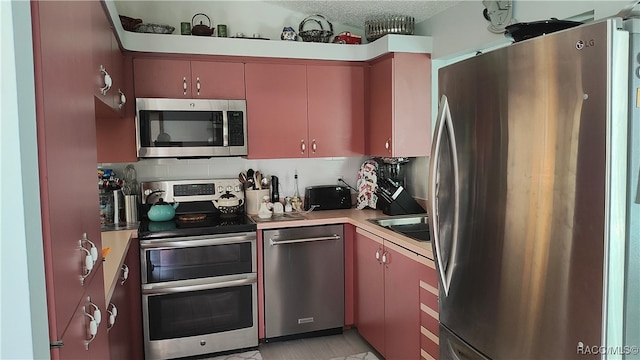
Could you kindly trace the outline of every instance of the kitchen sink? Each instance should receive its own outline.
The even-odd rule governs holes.
[[[373,219],[368,219],[368,221],[375,224],[419,241],[430,241],[428,218],[426,215],[421,215],[408,216]]]

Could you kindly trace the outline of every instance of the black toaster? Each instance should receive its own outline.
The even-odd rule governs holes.
[[[308,210],[312,207],[316,210],[350,209],[352,205],[350,189],[348,187],[335,185],[322,185],[318,186],[311,186],[305,188],[304,210]]]

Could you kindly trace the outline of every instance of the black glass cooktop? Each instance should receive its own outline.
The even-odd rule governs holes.
[[[256,224],[245,214],[232,215],[232,216],[216,213],[212,214],[205,214],[205,219],[194,221],[181,221],[178,214],[173,220],[160,222],[149,221],[148,219],[143,219],[140,223],[138,231],[138,236],[139,240],[170,238],[189,236],[209,235],[256,231]]]

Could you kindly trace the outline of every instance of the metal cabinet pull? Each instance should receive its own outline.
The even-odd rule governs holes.
[[[127,101],[126,97],[124,93],[121,89],[118,89],[119,95],[119,101],[118,108],[121,109],[124,107]]]
[[[381,250],[383,250],[379,247],[376,251],[375,255],[375,259],[380,263],[381,263]]]
[[[183,95],[187,96],[187,82],[186,77],[183,77]]]
[[[102,319],[101,316],[101,312],[98,306],[92,302],[90,297],[87,297],[87,299],[89,306],[93,308],[93,313],[92,315],[97,325],[99,325],[100,324]]]
[[[104,79],[104,86],[100,88],[100,91],[102,95],[106,95],[112,86],[112,79],[110,75],[108,73],[103,65],[100,65],[100,73],[103,75]]]
[[[125,264],[123,264],[121,268],[122,272],[122,276],[121,285],[124,285],[127,280],[129,276],[129,267]]]
[[[385,148],[390,154],[391,152],[391,138],[388,138],[385,143]]]
[[[197,77],[196,80],[197,96],[200,96],[201,84],[200,79],[201,78]]]
[[[388,265],[389,263],[389,254],[386,250],[382,255],[382,264]]]
[[[86,311],[86,307],[84,305],[83,308],[83,314],[90,319],[89,324],[89,330],[88,328],[89,337],[85,342],[85,350],[89,350],[89,345],[95,338],[97,334],[98,329],[98,325],[94,317]]]
[[[314,138],[312,141],[312,151],[315,155],[317,148],[316,141]]]
[[[85,248],[81,246],[80,247],[79,249],[85,253],[84,261],[83,268],[84,266],[83,272],[80,277],[81,279],[81,284],[84,285],[84,282],[91,272],[93,268],[94,262],[90,252]]]
[[[306,150],[306,145],[304,139],[302,139],[301,142],[301,154],[304,154]]]
[[[110,330],[115,324],[118,313],[118,311],[116,307],[113,303],[109,303],[109,308],[107,309],[107,313],[109,314],[107,331],[111,331]]]

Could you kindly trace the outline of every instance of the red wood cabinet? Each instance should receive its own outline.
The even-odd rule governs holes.
[[[394,53],[372,62],[368,72],[369,93],[368,102],[369,121],[367,125],[368,133],[367,155],[387,157],[405,157],[428,156],[430,152],[431,132],[431,64],[430,55],[426,54],[402,53]]]
[[[309,142],[309,157],[325,157],[362,156],[365,151],[364,116],[364,68],[360,65],[307,65],[307,87]]]
[[[98,264],[82,284],[80,277],[85,271],[83,264],[86,254],[79,246],[84,233],[101,250],[98,199],[96,184],[96,144],[95,135],[92,56],[93,39],[90,31],[77,31],[91,28],[92,2],[31,2],[33,33],[36,97],[36,122],[37,128],[40,193],[41,205],[50,339],[52,343],[62,339],[73,318],[77,316],[77,308],[89,283],[102,277],[95,274]],[[96,289],[95,298],[104,297],[104,290]],[[89,244],[85,242],[84,246],[89,249]]]
[[[384,276],[384,268],[382,264],[383,244],[383,239],[374,235],[366,233],[360,229],[356,229],[355,253],[356,259],[356,326],[360,335],[364,337],[378,352],[385,355],[385,320],[384,307],[385,303]]]
[[[308,146],[307,137],[308,128],[307,113],[307,82],[305,65],[258,63],[247,63],[245,67],[246,85],[248,145],[248,158],[298,158],[307,157]]]
[[[245,67],[246,78],[249,138],[249,158],[297,158],[316,157],[357,156],[364,154],[364,70],[361,65],[345,64],[328,64],[316,65],[273,63],[248,63]]]
[[[109,312],[107,315],[114,314],[114,309],[117,309],[117,315],[108,329],[110,357],[113,360],[130,359],[143,359],[143,353],[142,317],[141,306],[140,273],[139,247],[136,239],[132,239],[123,264],[120,275],[109,304],[106,305]]]
[[[191,61],[187,59],[141,58],[134,58],[134,74],[135,96],[142,98],[192,98],[215,99],[245,99],[244,63],[240,62],[198,61]]]
[[[109,359],[109,348],[107,331],[108,315],[104,307],[104,296],[102,266],[96,265],[97,276],[88,287],[76,307],[68,327],[64,333],[62,338],[63,346],[52,350],[52,359],[76,359],[81,360],[88,359],[105,360]],[[95,320],[97,325],[94,337],[90,334],[91,322]],[[100,313],[97,317],[96,312]],[[97,321],[100,320],[99,325]]]
[[[388,360],[403,359],[419,359],[425,347],[425,352],[437,359],[437,353],[433,354],[433,346],[423,342],[422,336],[424,332],[421,327],[421,282],[438,285],[434,270],[428,266],[432,261],[384,239],[360,229],[356,229],[356,315],[356,323],[359,333]],[[427,339],[433,342],[435,337],[435,348],[437,352],[437,331],[433,336]],[[437,297],[434,310],[437,315]],[[427,302],[433,307],[434,301]],[[432,322],[428,325],[431,329]]]

